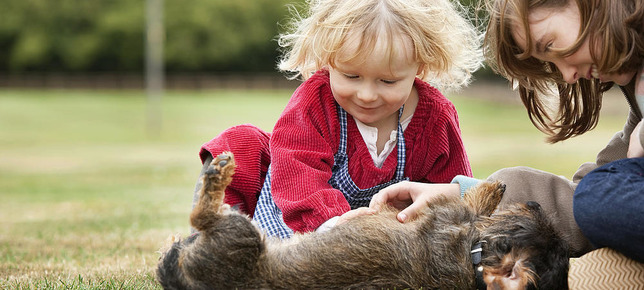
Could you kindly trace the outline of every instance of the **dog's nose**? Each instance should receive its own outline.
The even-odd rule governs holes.
[[[538,202],[532,201],[528,201],[526,204],[527,207],[533,210],[540,210],[541,208],[540,204]]]

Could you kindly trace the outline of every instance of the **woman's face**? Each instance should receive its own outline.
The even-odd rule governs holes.
[[[562,74],[564,80],[570,84],[576,83],[578,79],[583,78],[587,79],[596,78],[603,82],[614,82],[620,85],[626,85],[632,78],[635,72],[617,74],[615,73],[607,74],[599,71],[590,54],[588,38],[573,54],[564,57],[557,54],[553,50],[562,50],[571,47],[577,39],[581,25],[579,8],[571,0],[566,8],[536,8],[529,12],[530,38],[533,46],[531,56],[542,61],[553,63]],[[513,38],[522,49],[527,50],[527,43],[525,33],[523,28],[516,25],[513,29]]]

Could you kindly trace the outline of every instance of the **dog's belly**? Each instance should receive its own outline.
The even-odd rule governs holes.
[[[327,287],[359,287],[369,280],[369,288],[379,285],[392,286],[411,287],[423,285],[412,283],[418,278],[410,276],[430,276],[423,273],[429,271],[424,262],[418,260],[430,253],[430,245],[422,244],[425,240],[418,237],[418,221],[403,224],[397,221],[395,212],[387,211],[377,215],[360,217],[348,223],[336,227],[328,232],[297,235],[287,242],[269,243],[266,255],[266,270],[272,273],[266,277],[275,277],[276,281],[269,282],[271,286],[282,287],[322,286]],[[298,283],[293,285],[287,284],[289,280]]]

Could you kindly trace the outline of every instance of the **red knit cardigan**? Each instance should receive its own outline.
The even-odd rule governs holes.
[[[307,80],[295,91],[275,126],[272,134],[265,134],[269,140],[272,192],[276,204],[282,210],[285,223],[296,232],[312,231],[332,217],[341,215],[351,209],[341,191],[331,188],[328,182],[331,176],[334,162],[334,154],[338,151],[340,128],[335,101],[330,88],[328,72],[320,71]],[[443,96],[439,91],[423,81],[416,79],[414,85],[418,92],[419,102],[411,120],[404,132],[406,151],[405,176],[414,181],[437,183],[449,183],[455,175],[472,176],[470,165],[461,139],[457,113],[452,103]],[[381,168],[377,168],[352,117],[347,115],[347,153],[349,157],[349,172],[355,184],[361,188],[368,188],[390,181],[395,173],[397,161],[396,149],[389,155]],[[221,152],[212,144],[217,138],[202,147],[215,156]],[[235,175],[245,175],[238,170]],[[228,144],[236,140],[227,140]]]

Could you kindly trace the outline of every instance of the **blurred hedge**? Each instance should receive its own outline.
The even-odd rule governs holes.
[[[137,73],[143,71],[144,64],[145,0],[0,0],[0,73],[58,72],[69,73],[106,71]],[[168,72],[213,72],[274,71],[278,55],[275,37],[278,33],[279,23],[283,23],[289,16],[286,3],[302,4],[305,0],[164,0],[165,53],[165,67]],[[466,5],[474,0],[462,0]]]

